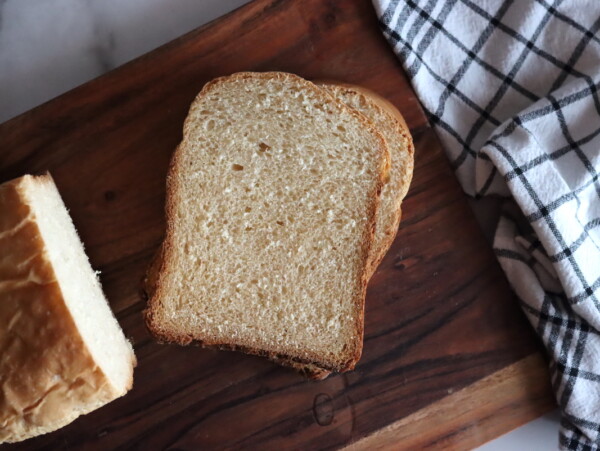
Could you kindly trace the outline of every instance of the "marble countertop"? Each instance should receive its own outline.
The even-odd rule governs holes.
[[[28,110],[163,44],[248,2],[248,0],[81,0],[0,0],[0,123]]]
[[[0,123],[28,110],[165,43],[248,2],[244,0],[41,0],[34,1],[13,0],[0,0]],[[546,451],[557,449],[559,416],[555,411],[536,420],[479,448],[485,451],[503,451],[509,449],[527,449],[531,451]]]

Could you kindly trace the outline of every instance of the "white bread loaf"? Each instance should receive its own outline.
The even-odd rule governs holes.
[[[184,127],[184,137],[173,158],[167,182],[167,231],[162,250],[148,274],[149,305],[146,314],[149,328],[160,340],[185,344],[194,341],[204,345],[243,350],[250,353],[290,358],[297,362],[312,363],[329,370],[344,371],[353,368],[362,351],[364,299],[369,269],[368,262],[380,192],[389,167],[389,156],[384,140],[369,121],[310,82],[288,73],[241,73],[209,82],[193,103]]]
[[[0,442],[15,442],[55,430],[123,395],[131,388],[133,368],[136,362],[131,345],[125,338],[104,297],[98,280],[89,263],[71,220],[51,177],[46,175],[41,177],[26,176],[0,185]]]

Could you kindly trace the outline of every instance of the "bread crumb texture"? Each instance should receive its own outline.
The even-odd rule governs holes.
[[[147,314],[150,329],[163,340],[185,343],[195,340],[210,346],[241,347],[250,352],[293,357],[299,361],[312,362],[329,369],[344,370],[353,367],[361,352],[367,259],[374,233],[375,215],[390,159],[384,140],[372,123],[310,82],[286,73],[239,73],[208,83],[191,106],[184,128],[184,138],[173,158],[167,184],[167,234],[162,250],[162,260]]]

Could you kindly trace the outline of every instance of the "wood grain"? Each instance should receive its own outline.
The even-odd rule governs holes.
[[[548,394],[552,391],[547,375],[546,362],[539,354],[533,354],[442,399],[344,448],[347,451],[363,451],[433,449],[458,450],[474,448],[484,442],[543,414],[556,405]],[[423,434],[423,424],[428,425],[431,430]],[[497,421],[500,417],[505,421]]]
[[[286,0],[260,0],[0,126],[0,182],[25,174],[51,170],[95,268],[100,270],[104,290],[128,337],[132,338],[139,361],[132,393],[57,432],[17,445],[13,449],[228,449],[338,448],[381,430],[443,400],[450,391],[458,391],[539,351],[539,346],[478,227],[402,70],[380,33],[370,2],[364,0]],[[367,298],[364,353],[355,371],[313,383],[261,359],[239,354],[156,344],[147,333],[140,314],[145,304],[139,293],[140,281],[162,238],[165,178],[170,156],[181,138],[181,127],[191,101],[208,79],[242,70],[285,70],[308,78],[336,80],[363,85],[390,99],[403,112],[416,140],[415,178],[403,208],[404,217],[396,241],[371,281]],[[513,411],[500,410],[497,416],[485,420],[485,430],[500,433],[514,424],[515,411],[541,413],[548,405],[547,398],[516,393]],[[415,425],[420,434],[434,434],[432,425],[423,420]],[[475,421],[471,437],[491,438],[489,433],[478,435]],[[472,419],[479,414],[475,404]]]

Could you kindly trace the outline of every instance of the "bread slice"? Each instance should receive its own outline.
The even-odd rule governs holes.
[[[149,274],[147,286],[150,297],[146,316],[149,329],[161,340],[183,344],[192,342],[270,356],[283,356],[331,370],[344,371],[353,368],[362,351],[364,298],[367,284],[367,266],[381,189],[389,167],[389,156],[383,137],[366,119],[313,84],[294,75],[282,73],[241,73],[209,82],[192,105],[184,127],[184,138],[173,157],[167,181],[167,230],[157,268]]]
[[[397,232],[401,217],[401,204],[408,191],[414,167],[414,148],[410,132],[403,117],[396,107],[388,101],[372,91],[358,86],[333,82],[319,82],[318,85],[343,102],[358,111],[371,121],[380,130],[386,141],[391,157],[391,168],[388,179],[382,189],[381,204],[377,214],[375,240],[370,252],[369,265],[369,273],[373,274],[393,242]],[[307,365],[289,360],[281,359],[278,363],[294,368],[311,379],[324,379],[331,373],[313,364]]]
[[[58,429],[77,418],[125,394],[132,387],[132,375],[136,360],[131,345],[125,338],[104,297],[98,280],[89,263],[71,220],[51,177],[46,175],[41,177],[26,176],[0,185],[0,382],[0,442],[15,442]]]
[[[381,197],[381,205],[377,215],[375,240],[370,253],[369,265],[371,275],[375,272],[394,240],[400,223],[400,209],[402,201],[407,193],[412,179],[414,164],[414,147],[410,132],[403,117],[396,107],[387,100],[370,90],[354,85],[324,82],[318,84],[337,99],[342,101],[347,105],[355,109],[371,120],[385,138],[391,157],[391,168],[389,174],[389,178],[383,186]]]

